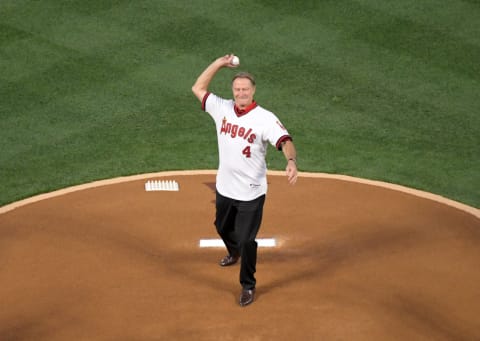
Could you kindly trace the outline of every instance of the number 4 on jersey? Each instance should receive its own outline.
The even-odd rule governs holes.
[[[242,152],[242,154],[246,156],[248,158],[252,157],[251,156],[251,153],[250,146],[248,146],[244,148]]]

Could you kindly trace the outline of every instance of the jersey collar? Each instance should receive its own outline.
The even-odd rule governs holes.
[[[244,109],[240,109],[235,103],[234,108],[234,110],[238,118],[246,114],[252,110],[256,107],[257,107],[257,105],[256,101],[253,101],[251,104]]]

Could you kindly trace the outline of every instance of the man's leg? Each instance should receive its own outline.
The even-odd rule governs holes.
[[[240,282],[244,290],[251,290],[255,288],[256,282],[254,275],[256,271],[257,253],[257,243],[255,240],[261,224],[263,213],[263,208],[265,200],[265,195],[262,196],[252,201],[244,202],[238,202],[237,206],[237,214],[235,222],[235,227],[241,259]]]
[[[217,232],[222,239],[226,246],[228,252],[231,257],[236,257],[240,256],[240,253],[235,232],[235,215],[236,209],[234,206],[235,201],[232,199],[223,196],[216,191],[216,215],[215,224]]]

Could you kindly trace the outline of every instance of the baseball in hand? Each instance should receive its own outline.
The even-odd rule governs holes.
[[[235,66],[238,66],[240,63],[240,61],[238,57],[236,56],[235,55],[232,59],[231,64]]]

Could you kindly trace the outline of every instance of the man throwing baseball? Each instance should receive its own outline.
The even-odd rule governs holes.
[[[218,233],[226,245],[228,253],[220,262],[220,266],[231,266],[241,259],[240,274],[240,283],[242,287],[239,303],[243,307],[254,302],[256,282],[255,276],[257,257],[257,244],[255,240],[261,224],[267,186],[266,152],[269,143],[282,151],[286,159],[286,175],[290,184],[295,184],[297,180],[296,151],[290,135],[275,114],[259,106],[254,99],[256,87],[254,78],[251,74],[243,72],[235,75],[232,81],[233,100],[221,98],[208,90],[209,85],[216,73],[223,68],[234,68],[238,66],[238,59],[233,55],[226,55],[217,59],[204,70],[193,85],[192,90],[201,103],[202,107],[214,120],[217,133],[219,157],[219,165],[216,180],[216,214],[215,225]]]

